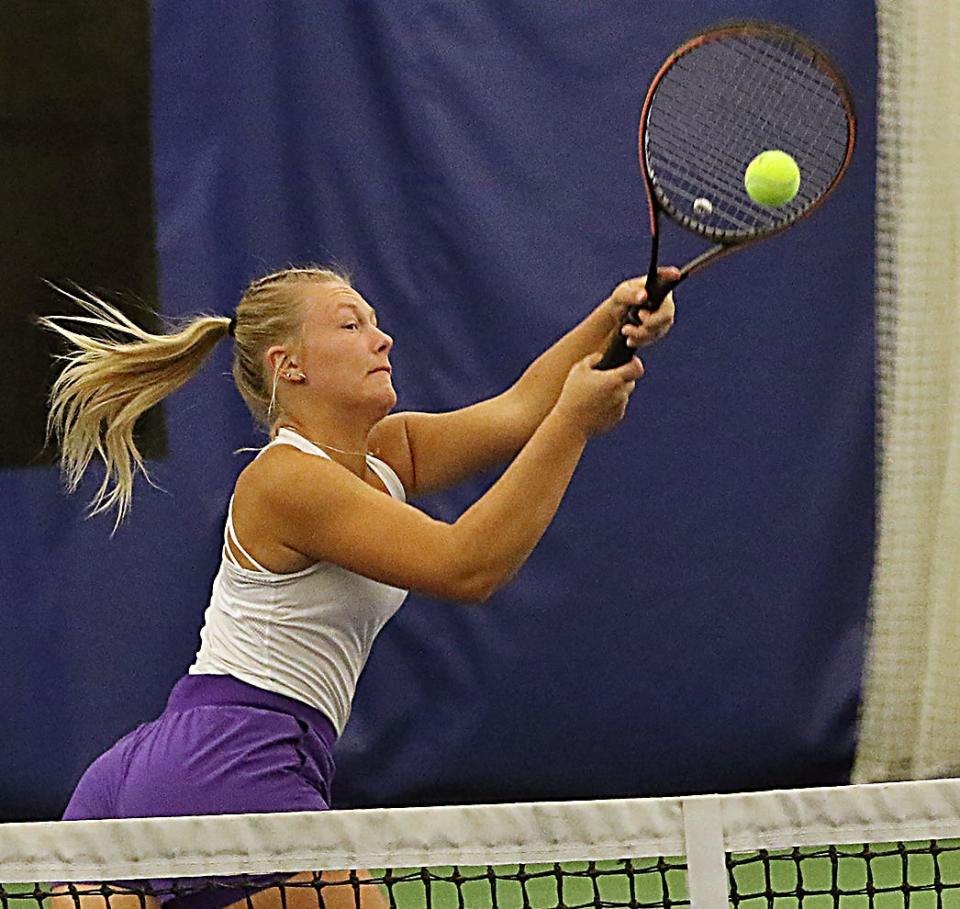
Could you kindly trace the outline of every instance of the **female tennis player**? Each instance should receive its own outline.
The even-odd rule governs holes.
[[[334,743],[348,719],[354,689],[375,637],[412,589],[454,602],[482,603],[518,572],[551,522],[587,442],[619,422],[643,369],[639,358],[609,372],[594,369],[628,305],[642,301],[644,278],[623,282],[589,316],[533,362],[514,385],[498,396],[450,413],[391,413],[396,402],[389,357],[394,342],[379,326],[376,312],[344,276],[320,267],[283,270],[252,283],[231,318],[204,315],[174,334],[150,335],[95,296],[74,298],[112,338],[94,338],[65,325],[82,317],[56,316],[38,320],[70,341],[73,351],[51,394],[50,426],[59,439],[69,491],[75,488],[95,452],[106,461],[107,473],[94,502],[94,513],[117,506],[119,523],[129,507],[135,470],[146,472],[132,435],[137,417],[190,379],[220,339],[234,336],[233,377],[253,416],[269,430],[270,441],[240,474],[228,508],[224,545],[195,661],[173,690],[161,716],[128,734],[87,768],[63,817],[81,819],[317,810],[329,808]],[[500,479],[453,524],[434,519],[406,503],[406,499],[448,487],[510,460]],[[304,909],[318,905],[317,871],[288,878],[283,896],[263,878],[242,883],[256,887],[256,909]],[[205,890],[179,897],[113,896],[113,909],[156,908],[165,898],[168,909],[213,909],[244,901],[238,889]],[[663,337],[674,322],[674,302],[668,298],[659,310],[622,329],[632,347],[643,347]],[[346,881],[349,872],[323,872],[322,901],[328,909],[355,907],[358,897]],[[377,886],[361,887],[364,909],[387,905]]]

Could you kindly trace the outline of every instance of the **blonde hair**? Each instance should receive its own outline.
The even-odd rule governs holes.
[[[291,343],[298,338],[306,311],[306,296],[301,292],[304,285],[319,283],[350,284],[349,276],[326,267],[288,268],[254,281],[244,292],[232,320],[221,315],[200,315],[164,335],[145,331],[116,308],[88,292],[73,293],[54,286],[90,315],[64,315],[37,317],[36,323],[64,337],[72,349],[56,358],[67,363],[51,388],[46,440],[56,437],[61,453],[61,470],[69,493],[75,492],[95,453],[106,466],[105,478],[90,503],[89,517],[117,507],[115,531],[130,509],[135,475],[138,470],[154,485],[133,436],[138,417],[181,387],[198,372],[218,342],[233,330],[235,341],[232,372],[238,389],[255,419],[269,431],[276,409],[277,370],[269,379],[263,356],[271,345]],[[66,327],[66,323],[100,329],[96,336]]]

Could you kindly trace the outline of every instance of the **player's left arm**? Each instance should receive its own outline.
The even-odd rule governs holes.
[[[450,488],[479,473],[509,461],[519,452],[554,405],[572,366],[591,353],[605,350],[614,332],[618,330],[626,307],[643,301],[645,277],[623,281],[590,315],[537,358],[508,390],[496,396],[461,409],[443,413],[404,412],[388,416],[374,429],[369,444],[370,451],[388,463],[398,473],[409,497]],[[675,309],[670,295],[656,312],[641,311],[641,325],[626,327],[631,346],[646,347],[663,337],[673,324]],[[663,269],[664,277],[672,277],[675,269]]]

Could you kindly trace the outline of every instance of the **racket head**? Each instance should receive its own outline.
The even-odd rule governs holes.
[[[668,57],[654,77],[642,107],[639,129],[639,157],[648,192],[652,233],[657,236],[657,210],[663,210],[672,220],[717,246],[683,268],[683,277],[732,248],[780,233],[820,207],[845,175],[855,147],[856,119],[850,90],[839,68],[807,38],[780,25],[751,19],[719,24],[691,38]],[[775,148],[789,153],[800,167],[801,183],[797,197],[780,207],[763,206],[749,197],[743,184],[746,167],[758,153]],[[697,203],[698,198],[709,201],[709,210]]]

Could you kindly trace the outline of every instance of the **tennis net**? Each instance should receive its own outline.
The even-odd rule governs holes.
[[[960,779],[711,796],[196,817],[0,824],[0,906],[9,909],[48,906],[56,884],[55,909],[131,909],[153,905],[150,896],[183,908],[240,905],[294,909],[308,906],[407,909],[585,909],[589,907],[664,907],[772,909],[960,908]]]

